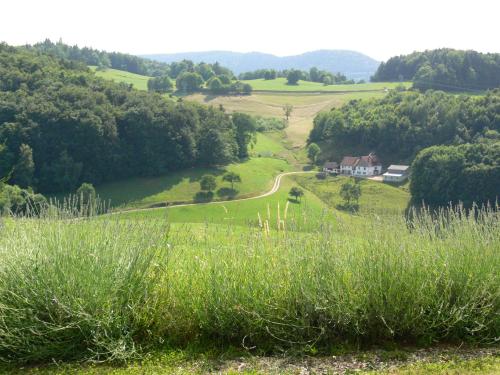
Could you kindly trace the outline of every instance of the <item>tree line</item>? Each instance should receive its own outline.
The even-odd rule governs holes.
[[[0,44],[0,178],[9,176],[9,183],[46,193],[74,191],[82,182],[97,184],[107,181],[136,176],[151,176],[199,165],[209,166],[226,164],[248,156],[248,146],[255,131],[255,119],[242,114],[228,115],[223,110],[193,103],[175,102],[157,94],[138,91],[125,84],[119,84],[98,78],[81,63]]]
[[[315,67],[313,67],[308,71],[293,69],[279,71],[272,69],[260,69],[255,71],[242,73],[237,77],[241,80],[248,80],[259,79],[272,80],[278,78],[286,78],[289,85],[290,84],[297,84],[299,80],[322,83],[325,85],[340,84],[354,84],[356,81],[347,78],[343,73],[333,73],[319,69]]]
[[[419,151],[433,145],[444,145],[500,141],[500,90],[493,90],[482,96],[476,97],[463,95],[457,96],[438,91],[418,92],[401,92],[391,91],[383,99],[354,100],[339,108],[318,114],[314,120],[314,125],[309,137],[309,142],[329,142],[335,147],[366,152],[376,150],[383,160],[398,162],[411,162]]]
[[[110,68],[126,71],[133,73],[152,77],[148,82],[148,90],[163,93],[171,91],[174,86],[174,80],[178,90],[184,92],[195,92],[203,90],[205,87],[214,93],[237,94],[249,94],[252,90],[250,85],[239,82],[232,82],[235,78],[232,71],[216,62],[212,64],[202,62],[196,63],[189,60],[184,60],[167,64],[123,53],[102,51],[86,47],[70,46],[60,41],[55,43],[47,39],[43,42],[24,46],[28,50],[50,55],[59,58],[81,62],[90,66],[97,66],[98,69],[103,70]]]
[[[436,89],[447,91],[483,90],[500,87],[500,53],[481,53],[469,50],[465,51],[449,49],[438,49],[392,57],[387,62],[381,63],[371,81],[414,81],[414,87],[421,90]]]
[[[488,144],[468,144],[452,146],[433,146],[425,149],[418,154],[412,165],[412,177],[410,183],[410,190],[412,197],[412,204],[418,206],[423,204],[434,207],[462,204],[469,209],[473,203],[481,204],[489,204],[494,207],[500,198],[500,142]]]

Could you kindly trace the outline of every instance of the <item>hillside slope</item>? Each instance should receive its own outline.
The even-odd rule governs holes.
[[[244,53],[225,51],[192,52],[188,53],[160,54],[151,54],[142,56],[150,59],[168,63],[185,59],[197,62],[203,61],[209,63],[219,62],[223,66],[227,67],[237,74],[244,72],[260,69],[273,69],[280,70],[293,68],[297,69],[306,70],[315,66],[320,69],[332,72],[340,72],[353,79],[367,79],[375,72],[379,65],[379,62],[359,52],[344,50],[319,50],[292,56],[287,56],[281,57],[270,54],[256,52]]]

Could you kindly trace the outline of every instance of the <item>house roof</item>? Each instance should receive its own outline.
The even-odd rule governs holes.
[[[358,165],[364,167],[368,167],[377,166],[381,165],[381,164],[376,154],[374,153],[370,153],[369,155],[360,157],[360,161]]]
[[[347,156],[346,156],[342,159],[341,164],[341,165],[355,167],[359,161],[359,157]]]
[[[383,176],[394,177],[402,177],[405,175],[402,173],[391,173],[387,172],[383,174]]]
[[[388,168],[388,170],[404,172],[408,170],[409,168],[409,166],[407,165],[390,165]]]
[[[325,162],[324,167],[324,168],[329,169],[337,169],[338,167],[338,163],[336,162]]]
[[[381,164],[376,154],[374,153],[370,153],[369,155],[358,157],[347,156],[342,159],[341,165],[346,166],[356,167],[358,166],[363,167],[367,167],[380,166]]]

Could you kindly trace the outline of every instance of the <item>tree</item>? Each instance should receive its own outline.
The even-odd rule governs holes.
[[[97,206],[96,192],[94,186],[89,183],[84,183],[77,189],[76,193],[79,211],[80,215],[90,216],[96,214]]]
[[[344,199],[346,207],[351,208],[358,205],[358,201],[361,195],[361,189],[360,184],[353,180],[354,179],[350,179],[342,184],[340,191],[340,196]]]
[[[293,197],[294,197],[295,201],[300,201],[300,196],[301,198],[304,194],[304,192],[301,188],[297,187],[292,187],[290,191],[289,190],[289,195]]]
[[[331,76],[327,75],[325,75],[324,77],[323,75],[322,82],[325,86],[330,85],[333,83],[332,80]]]
[[[244,83],[242,86],[242,93],[246,95],[250,95],[251,94],[253,89],[251,85],[247,83]]]
[[[250,115],[237,112],[233,114],[232,119],[236,129],[236,140],[238,144],[238,154],[240,158],[244,158],[248,157],[248,145],[251,143],[255,136],[256,130],[256,122],[254,118]]]
[[[208,174],[203,176],[202,177],[200,181],[200,187],[202,191],[206,191],[211,192],[216,189],[217,185],[216,178],[212,175]]]
[[[219,77],[215,76],[214,76],[207,82],[207,86],[210,91],[214,93],[219,93],[223,91],[224,87],[224,85],[221,81]]]
[[[169,77],[167,76],[162,76],[160,77],[156,77],[149,79],[147,84],[148,90],[148,91],[152,91],[161,93],[165,93],[173,89],[173,84]]]
[[[276,78],[276,71],[272,69],[268,70],[266,70],[264,74],[264,79],[267,80],[272,80]]]
[[[287,77],[287,84],[290,85],[297,85],[299,80],[302,78],[302,73],[300,70],[294,69],[292,69],[288,72]]]
[[[184,72],[179,76],[177,77],[176,84],[178,90],[184,92],[192,92],[199,91],[204,81],[202,77],[198,73],[188,72]]]
[[[315,164],[317,159],[317,157],[321,151],[320,147],[315,143],[311,143],[308,147],[307,151],[308,157],[311,161],[312,164]]]
[[[33,180],[33,176],[35,169],[35,165],[33,161],[33,154],[32,150],[30,146],[25,144],[21,144],[19,151],[19,155],[17,163],[15,165],[13,173],[13,183],[19,185],[22,189],[32,185]]]
[[[288,122],[292,112],[293,112],[294,107],[293,106],[289,104],[285,104],[283,107],[284,114],[285,116],[286,122]]]
[[[80,199],[81,197],[82,202],[88,203],[94,201],[96,198],[96,191],[93,185],[89,183],[82,183],[82,185],[77,189],[76,194]]]
[[[231,77],[229,75],[225,74],[222,74],[218,76],[218,77],[223,84],[228,85],[231,83]]]
[[[231,189],[234,190],[234,182],[239,183],[242,181],[240,175],[235,173],[236,172],[227,172],[223,177],[223,181],[230,182],[231,184]]]
[[[309,73],[309,77],[312,82],[319,82],[320,78],[320,73],[317,67],[311,67]]]

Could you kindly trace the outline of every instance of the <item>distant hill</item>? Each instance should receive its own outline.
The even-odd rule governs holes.
[[[374,74],[380,63],[370,57],[358,52],[345,50],[319,50],[292,56],[280,57],[270,54],[256,52],[246,53],[242,53],[226,51],[216,51],[164,54],[153,54],[141,56],[157,61],[169,63],[179,61],[186,59],[195,62],[202,62],[211,63],[218,62],[222,65],[232,70],[235,74],[262,69],[271,69],[280,70],[293,68],[303,70],[307,70],[314,67],[334,73],[340,72],[352,79],[368,79]]]

